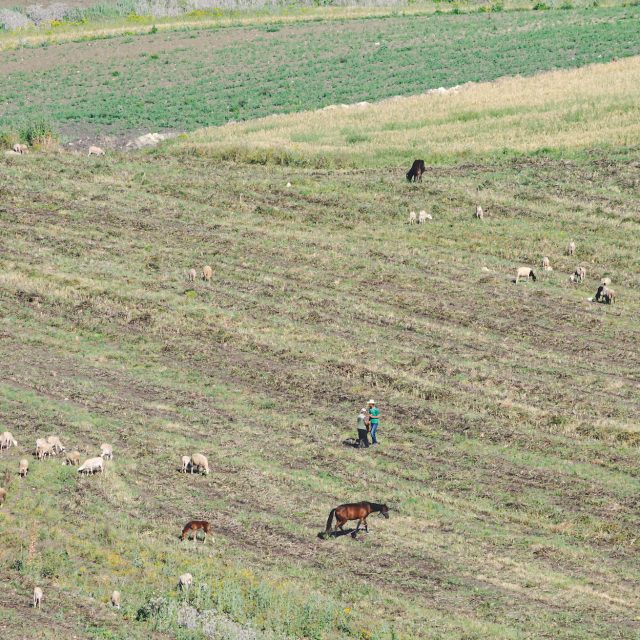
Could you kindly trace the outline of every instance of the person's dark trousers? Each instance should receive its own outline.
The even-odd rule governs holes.
[[[367,434],[367,430],[365,429],[358,429],[358,447],[360,448],[365,447],[369,447],[369,444]]]

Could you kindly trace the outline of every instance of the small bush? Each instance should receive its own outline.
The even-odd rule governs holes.
[[[543,2],[537,2],[533,7],[534,12],[535,11],[545,11],[550,9],[549,5]]]
[[[56,144],[59,138],[52,125],[46,118],[39,118],[24,125],[20,131],[20,139],[31,146],[43,148],[50,148]]]
[[[19,134],[15,131],[7,130],[2,130],[0,133],[0,147],[7,148],[12,148],[16,143],[20,142],[20,138]]]
[[[8,31],[20,29],[33,26],[33,22],[26,16],[18,11],[6,9],[0,9],[0,30],[4,30]]]

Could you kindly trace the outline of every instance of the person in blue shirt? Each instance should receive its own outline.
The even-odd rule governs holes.
[[[375,402],[372,398],[368,404],[368,413],[372,445],[378,444],[377,437],[376,437],[379,424],[380,410],[376,406]]]

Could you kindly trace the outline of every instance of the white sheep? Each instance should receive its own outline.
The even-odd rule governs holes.
[[[0,437],[0,450],[8,449],[12,446],[18,446],[17,442],[14,438],[11,432],[5,431]]]
[[[21,459],[19,462],[19,475],[22,477],[26,477],[28,473],[29,467],[29,463],[27,459]]]
[[[524,279],[528,281],[530,276],[536,282],[536,276],[532,269],[528,267],[520,267],[517,271],[516,281],[515,279],[516,284],[521,280],[519,279]]]
[[[409,214],[409,218],[408,222],[411,226],[412,225],[416,224],[417,220],[417,215],[415,211],[411,211]]]
[[[194,469],[198,472],[203,471],[207,476],[209,473],[209,468],[208,461],[207,457],[202,454],[197,453],[192,455],[191,460],[191,473],[193,473]]]
[[[188,471],[191,464],[191,457],[189,456],[182,456],[182,466],[181,471],[182,473],[186,473]]]
[[[191,268],[188,273],[188,278],[190,282],[195,282],[197,275],[196,269],[192,268]]]
[[[121,603],[121,595],[120,591],[116,590],[114,590],[111,595],[111,605],[115,608],[120,609]]]
[[[550,264],[550,262],[549,258],[545,256],[542,261],[542,267],[543,271],[551,271],[553,270]]]
[[[33,591],[33,607],[36,608],[41,608],[41,605],[43,597],[43,590],[39,587],[35,587]]]
[[[567,255],[572,256],[573,256],[576,250],[576,245],[574,241],[571,241],[567,246]]]
[[[66,454],[65,461],[61,464],[71,466],[78,466],[80,462],[80,451],[75,450]]]
[[[429,220],[433,219],[431,214],[427,214],[426,211],[422,210],[419,213],[418,220],[419,224],[423,224],[427,221],[425,220]]]
[[[105,151],[101,148],[97,146],[90,146],[88,152],[88,156],[94,155],[98,156],[102,156],[105,155]]]
[[[113,450],[112,445],[106,443],[102,443],[100,447],[101,451],[101,457],[105,460],[109,459],[110,460],[114,459],[113,458]]]
[[[203,268],[202,275],[202,279],[206,281],[210,281],[213,273],[211,266],[207,265]]]
[[[78,469],[78,473],[91,474],[104,471],[104,461],[102,457],[97,457],[95,458],[91,458],[85,461]]]
[[[55,453],[64,453],[65,449],[60,440],[58,436],[49,436],[46,440],[48,444],[52,446]]]
[[[477,205],[475,213],[475,218],[482,220],[484,219],[484,213],[482,207],[479,205]]]
[[[185,573],[179,576],[178,587],[181,591],[189,590],[193,583],[193,578],[191,573]]]
[[[55,452],[53,446],[45,442],[44,444],[40,444],[36,449],[36,455],[37,459],[42,460],[48,457],[55,455]]]
[[[16,153],[22,154],[26,154],[29,152],[28,145],[18,143],[13,145],[13,151]]]

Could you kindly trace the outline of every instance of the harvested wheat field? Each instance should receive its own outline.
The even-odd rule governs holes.
[[[0,515],[0,636],[97,638],[534,639],[636,638],[640,635],[639,552],[640,274],[639,250],[640,150],[633,138],[638,60],[566,73],[466,87],[453,95],[420,97],[363,108],[356,125],[348,108],[295,115],[199,132],[150,152],[96,157],[38,153],[0,158],[0,431],[12,431],[19,446],[0,452],[0,475],[9,491]],[[32,462],[28,478],[18,478],[18,460],[51,432],[86,459],[111,442],[114,453],[103,474],[85,477],[56,458]],[[389,504],[390,519],[369,518],[369,534],[320,539],[331,508],[362,499]],[[355,433],[357,412],[373,396],[382,412],[379,446],[360,451],[342,444]],[[207,519],[214,532],[205,542],[179,542],[180,530],[190,519]],[[206,454],[210,475],[181,474],[181,455]],[[589,303],[602,277],[609,277],[618,296],[615,305]],[[404,175],[414,157],[428,159],[423,183],[408,184]],[[532,266],[539,279],[514,285],[517,267]],[[410,210],[426,210],[433,218],[424,225],[406,225]],[[42,609],[29,610],[34,585],[45,588]],[[568,277],[579,264],[587,267],[584,284],[571,284]],[[355,126],[368,139],[345,144],[345,130]],[[178,591],[178,576],[191,572],[194,587]],[[122,593],[122,609],[108,605],[114,588]],[[550,257],[554,272],[539,270],[543,255]],[[198,278],[205,264],[213,267],[210,282]],[[484,208],[484,221],[472,217],[478,203]],[[569,241],[577,243],[575,256],[565,255]]]

